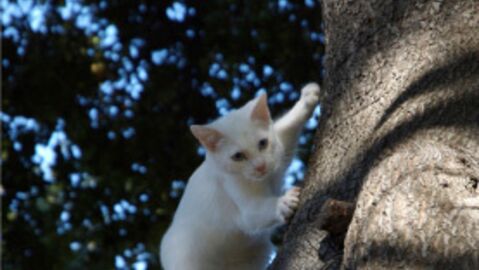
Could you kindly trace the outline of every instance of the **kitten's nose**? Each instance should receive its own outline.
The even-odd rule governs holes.
[[[265,162],[261,162],[261,163],[255,166],[255,170],[260,173],[264,174],[266,171],[266,164]]]

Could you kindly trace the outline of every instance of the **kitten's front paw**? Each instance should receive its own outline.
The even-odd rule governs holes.
[[[299,202],[299,197],[301,190],[299,187],[294,187],[289,190],[281,197],[280,197],[278,201],[277,212],[279,216],[283,223],[284,223],[291,218],[298,206]]]
[[[301,99],[307,107],[311,107],[316,106],[319,100],[320,86],[316,83],[309,83],[301,89]]]

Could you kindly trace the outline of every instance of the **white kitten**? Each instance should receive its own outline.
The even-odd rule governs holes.
[[[318,101],[319,86],[311,82],[302,89],[301,98],[289,112],[273,124],[267,105],[267,96],[263,95],[230,114],[204,126],[193,125],[190,130],[207,150],[205,160],[190,178],[171,225],[161,241],[160,255],[163,267],[167,270],[259,270],[266,268],[273,247],[270,241],[271,232],[277,226],[283,224],[292,215],[298,204],[299,188],[293,188],[282,194],[284,173],[291,161],[301,129],[312,113]]]

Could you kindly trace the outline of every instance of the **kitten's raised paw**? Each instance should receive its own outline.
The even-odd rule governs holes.
[[[299,202],[299,197],[301,190],[302,189],[298,187],[294,187],[289,190],[281,197],[279,199],[278,204],[277,211],[281,219],[284,223],[291,218],[298,206]]]
[[[301,89],[301,100],[309,107],[316,106],[319,100],[320,86],[316,83],[309,83]]]

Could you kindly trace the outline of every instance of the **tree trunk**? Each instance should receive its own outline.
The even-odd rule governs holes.
[[[323,82],[321,124],[315,139],[315,147],[301,200],[301,205],[291,224],[283,245],[271,269],[380,269],[385,268],[424,269],[479,269],[479,1],[471,0],[456,1],[378,0],[321,0],[327,40],[325,65],[326,75]],[[341,211],[328,208],[325,202],[341,203],[336,200],[351,202],[352,222],[345,215],[342,222],[332,219],[328,211]]]

